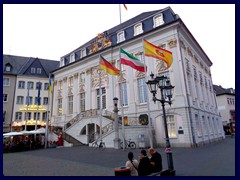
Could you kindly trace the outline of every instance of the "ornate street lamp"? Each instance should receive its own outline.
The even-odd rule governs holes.
[[[118,120],[118,111],[119,111],[117,106],[118,104],[118,98],[116,97],[113,98],[114,110],[113,109],[114,113],[114,129],[115,133],[114,144],[114,148],[116,149],[120,149],[120,142],[119,135]]]
[[[158,101],[161,102],[163,114],[164,126],[165,131],[166,147],[165,151],[167,155],[168,169],[170,174],[168,175],[172,176],[175,176],[175,170],[174,170],[172,154],[171,147],[169,139],[167,124],[166,118],[165,107],[165,103],[168,103],[171,107],[172,102],[171,100],[174,86],[171,85],[170,81],[167,77],[163,76],[157,76],[155,79],[153,73],[150,74],[151,78],[148,82],[145,83],[148,85],[150,91],[153,95],[153,100],[155,104],[157,100]],[[157,86],[160,90],[161,94],[161,99],[159,99],[156,97],[157,91]],[[168,100],[165,99],[167,98]]]

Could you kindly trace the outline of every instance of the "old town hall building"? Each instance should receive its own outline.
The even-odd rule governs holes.
[[[149,91],[146,82],[150,77],[151,71],[156,75],[164,75],[169,77],[174,88],[172,106],[166,105],[167,124],[171,145],[177,147],[189,147],[196,146],[225,138],[222,126],[222,121],[217,108],[215,91],[214,93],[210,67],[212,66],[212,62],[179,16],[173,12],[171,8],[167,8],[149,12],[145,12],[133,18],[99,34],[88,42],[83,42],[80,47],[61,57],[60,63],[60,67],[52,72],[54,79],[54,88],[51,120],[50,125],[61,129],[69,143],[74,143],[78,142],[89,145],[98,138],[100,133],[107,147],[114,147],[114,127],[113,98],[116,97],[121,100],[118,103],[119,113],[119,137],[134,140],[138,146],[140,141],[144,141],[144,146],[149,147],[151,140],[154,146],[163,146],[165,143],[165,138],[163,122],[163,114],[160,102],[153,103],[152,99],[152,95]],[[99,70],[99,60],[100,55],[116,67],[120,69],[120,48],[136,57],[146,64],[147,68],[147,74],[138,71],[128,66],[123,65],[121,68],[122,76],[113,76],[103,71]],[[166,64],[162,61],[144,55],[143,39],[155,45],[172,52],[173,62],[170,68],[166,68]],[[121,120],[122,115],[124,120]]]

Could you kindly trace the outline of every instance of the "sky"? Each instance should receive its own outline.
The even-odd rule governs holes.
[[[45,59],[58,60],[63,56],[76,49],[88,41],[97,36],[97,34],[105,31],[117,25],[121,22],[124,22],[144,12],[162,9],[170,6],[175,13],[178,14],[212,62],[211,71],[213,84],[220,85],[224,88],[235,88],[235,4],[126,4],[128,10],[125,10],[123,5],[120,5],[121,9],[121,19],[118,4],[25,4],[3,4],[3,54],[7,54],[30,57],[36,57]]]

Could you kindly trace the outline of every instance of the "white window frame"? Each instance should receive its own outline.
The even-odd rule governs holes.
[[[70,114],[68,115],[73,114],[73,94],[72,96],[68,96],[68,114]]]
[[[85,92],[81,92],[83,93],[80,93],[80,112],[85,112],[85,95],[86,97]]]
[[[34,112],[34,118],[32,119],[36,120],[40,120],[40,112]]]
[[[85,57],[86,55],[86,48],[85,48],[81,50],[81,58]]]
[[[30,112],[25,112],[25,120],[31,120],[32,113]]]
[[[135,25],[134,28],[134,36],[136,36],[143,33],[142,24],[143,23],[139,23]]]
[[[48,105],[48,97],[44,97],[43,100],[43,105]]]
[[[47,112],[43,112],[42,115],[42,120],[45,121],[47,120]]]
[[[122,31],[118,33],[117,36],[117,43],[119,43],[125,41],[125,33],[126,32]]]
[[[61,58],[60,61],[60,67],[64,66],[65,65],[64,62],[64,58]]]
[[[105,87],[102,87],[101,90],[97,89],[96,91],[97,103],[97,109],[102,109],[100,108],[105,109],[106,109],[106,91]],[[101,98],[101,103],[100,101]]]
[[[121,101],[123,105],[124,106],[128,106],[128,100],[127,87],[127,83],[125,82],[122,83],[121,82],[119,88],[120,86],[120,93],[121,93],[123,94],[119,97],[122,97],[122,101]]]
[[[18,89],[24,89],[25,87],[25,81],[19,81],[18,84]]]
[[[138,92],[139,102],[140,104],[147,103],[147,87],[145,82],[145,78],[141,78],[137,79],[138,88]]]
[[[34,104],[37,105],[38,105],[38,97],[35,97],[35,101]],[[39,107],[41,104],[41,96],[40,98],[40,102]]]
[[[81,74],[80,72],[79,79],[79,83],[84,83],[85,81],[85,73],[83,71]]]
[[[61,90],[62,90],[63,86],[63,81],[61,79],[58,84],[59,84],[58,89]]]
[[[11,70],[11,66],[10,65],[6,65],[5,70],[6,72],[10,72]]]
[[[3,78],[3,86],[10,86],[10,78]]]
[[[41,74],[42,70],[42,68],[37,68],[37,74]]]
[[[15,115],[15,121],[21,121],[22,119],[22,112],[16,112]]]
[[[153,28],[155,28],[159,26],[160,26],[165,23],[163,19],[163,14],[161,14],[163,13],[159,14],[153,17],[153,24],[154,22]]]
[[[196,128],[198,137],[201,137],[202,136],[201,123],[198,115],[196,113],[195,116]]]
[[[8,102],[8,94],[3,94],[3,102]]]
[[[31,96],[29,96],[29,105],[33,105],[32,104],[33,97]],[[26,95],[26,104],[27,106],[27,101],[28,97]]]
[[[27,86],[27,88],[32,89],[34,88],[34,82],[30,81],[28,81]]]
[[[58,99],[58,103],[57,110],[58,116],[61,116],[62,114],[62,98],[60,98]]]
[[[72,76],[68,78],[68,87],[73,87],[73,76]]]
[[[44,90],[49,90],[49,83],[44,83]]]
[[[75,60],[75,53],[72,53],[70,56],[70,63],[74,62]]]
[[[17,96],[17,100],[16,104],[23,104],[24,100],[24,97],[22,96]]]
[[[35,74],[36,72],[36,68],[32,67],[31,68],[31,74]]]
[[[166,118],[167,126],[168,130],[168,134],[169,138],[173,138],[177,137],[176,127],[176,123],[174,117],[174,115],[167,115]]]

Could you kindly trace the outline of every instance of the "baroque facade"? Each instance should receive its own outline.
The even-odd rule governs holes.
[[[51,122],[51,126],[61,128],[64,133],[85,144],[91,144],[102,132],[102,137],[107,147],[113,147],[114,143],[113,110],[113,98],[117,96],[120,101],[118,105],[119,109],[119,115],[123,120],[119,122],[119,137],[133,140],[138,144],[140,135],[145,138],[145,145],[149,146],[152,140],[154,146],[165,144],[163,122],[161,105],[158,101],[155,105],[152,100],[152,94],[147,90],[146,82],[150,77],[151,72],[157,75],[164,75],[171,79],[171,83],[175,86],[172,106],[166,105],[167,123],[171,145],[181,147],[189,147],[199,145],[224,138],[221,118],[218,111],[216,101],[216,96],[213,90],[212,80],[210,68],[212,63],[201,47],[188,29],[178,15],[174,13],[170,7],[164,9],[143,13],[119,25],[108,30],[61,58],[60,67],[52,72],[54,76],[54,89]],[[101,55],[112,64],[120,69],[120,47],[135,56],[147,65],[147,74],[137,71],[127,66],[121,66],[122,76],[112,76],[104,72],[99,70],[99,56]],[[168,70],[165,63],[150,57],[144,57],[143,40],[144,39],[155,45],[171,51],[173,56],[173,64]],[[145,118],[145,124],[141,122]]]

